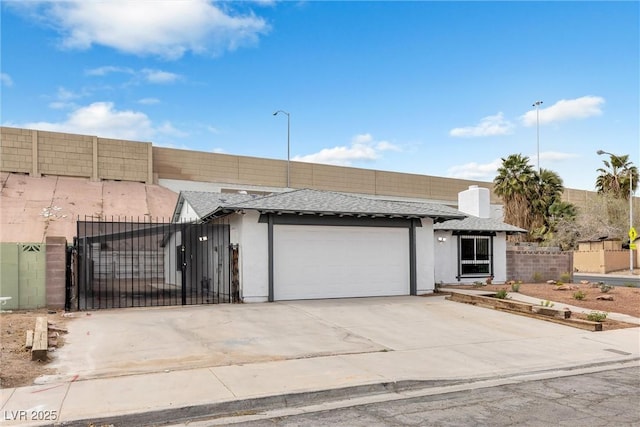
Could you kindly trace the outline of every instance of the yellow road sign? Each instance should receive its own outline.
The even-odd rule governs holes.
[[[634,243],[635,244],[630,244],[629,248],[632,250],[636,250],[637,249],[637,245]]]
[[[635,241],[638,235],[636,229],[633,227],[631,227],[628,234],[631,242]]]

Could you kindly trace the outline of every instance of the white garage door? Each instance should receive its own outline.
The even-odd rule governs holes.
[[[405,228],[309,226],[303,225],[275,225],[274,230],[274,300],[281,300],[403,295],[409,295],[409,231]]]

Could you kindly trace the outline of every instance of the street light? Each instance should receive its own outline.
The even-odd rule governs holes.
[[[633,197],[634,193],[633,188],[633,180],[632,169],[628,168],[626,170],[629,176],[629,220],[630,224],[629,233],[633,227]],[[629,254],[630,272],[632,275],[634,271],[633,266],[633,251],[631,248],[632,241],[630,235],[629,244]],[[598,155],[607,154],[618,159],[619,162],[622,163],[619,156],[602,150],[598,150],[597,153]]]
[[[539,174],[541,172],[540,165],[540,158],[539,137],[539,106],[544,102],[542,101],[536,101],[532,106],[536,107],[536,111],[537,135],[537,162],[538,170]]]
[[[280,113],[286,114],[287,118],[287,188],[290,188],[290,114],[287,112],[283,110],[278,110],[272,114],[276,116]]]

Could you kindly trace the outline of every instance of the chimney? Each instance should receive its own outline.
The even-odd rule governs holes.
[[[478,185],[471,185],[467,190],[463,191],[458,194],[458,208],[461,212],[481,218],[490,218],[490,193],[489,189],[477,186]]]

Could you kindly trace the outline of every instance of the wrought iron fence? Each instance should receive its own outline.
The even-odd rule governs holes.
[[[238,248],[230,245],[228,221],[223,218],[210,223],[169,223],[121,218],[106,220],[102,218],[86,217],[77,221],[77,236],[75,240],[75,286],[68,289],[78,294],[68,296],[68,300],[77,301],[78,310],[111,308],[203,304],[211,304],[237,301],[237,270],[234,266]]]

